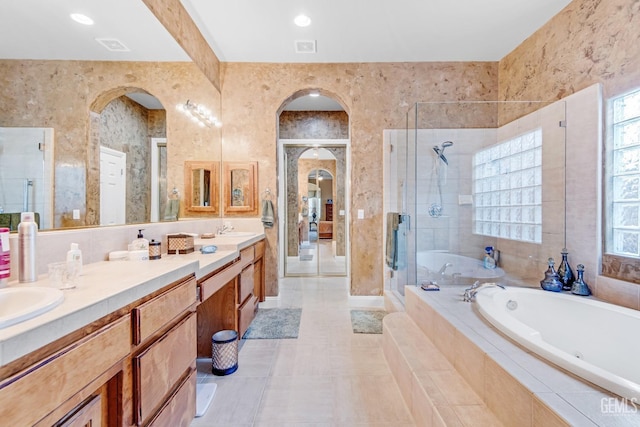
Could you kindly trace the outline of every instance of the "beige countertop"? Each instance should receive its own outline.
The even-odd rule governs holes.
[[[198,251],[183,255],[171,255],[163,254],[161,260],[137,261],[105,261],[84,265],[77,288],[64,291],[64,301],[53,309],[38,316],[0,330],[0,366],[7,364],[82,327],[138,300],[177,280],[194,273],[197,278],[203,277],[239,257],[239,251],[264,238],[264,233],[250,236],[203,239],[205,245],[213,244],[219,247],[214,254],[203,254]],[[30,286],[47,287],[51,286],[46,275],[41,275],[38,281],[27,284],[12,283],[8,286]]]

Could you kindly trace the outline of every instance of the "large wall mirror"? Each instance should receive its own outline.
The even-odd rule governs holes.
[[[183,160],[190,154],[219,160],[219,131],[194,127],[173,108],[190,98],[208,100],[210,108],[215,110],[220,95],[142,1],[114,0],[108,3],[93,1],[84,2],[82,10],[99,25],[85,27],[73,22],[58,3],[45,4],[34,14],[30,2],[13,2],[3,5],[4,17],[0,17],[0,25],[22,42],[0,48],[0,73],[4,78],[0,90],[0,164],[18,164],[7,144],[18,145],[24,152],[28,146],[33,146],[35,155],[45,156],[45,168],[16,178],[0,169],[0,215],[32,210],[39,213],[41,229],[144,223],[167,220],[167,206],[173,189],[183,192]],[[122,43],[122,50],[110,51],[96,40],[106,34]],[[195,150],[184,140],[203,148]],[[48,153],[52,158],[51,165],[46,164]],[[171,138],[180,143],[172,148]],[[21,130],[14,139],[13,129]],[[20,179],[19,192],[14,179]],[[44,50],[42,40],[48,40]]]

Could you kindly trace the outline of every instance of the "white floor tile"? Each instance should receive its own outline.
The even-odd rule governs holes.
[[[401,396],[382,351],[382,335],[352,333],[347,278],[284,278],[280,284],[280,296],[261,303],[261,307],[292,307],[303,308],[298,339],[274,340],[243,340],[239,354],[237,372],[223,378],[211,375],[211,359],[198,359],[198,382],[215,382],[219,387],[209,410],[204,416],[193,421],[192,427],[217,426],[251,427],[340,426],[414,426],[410,413]]]

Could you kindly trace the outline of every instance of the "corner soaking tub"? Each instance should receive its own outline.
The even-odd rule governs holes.
[[[481,314],[498,329],[514,340],[535,353],[563,368],[603,388],[635,402],[640,402],[640,340],[636,339],[640,327],[640,312],[606,303],[569,294],[560,294],[536,289],[509,287],[505,290],[498,288],[486,288],[476,294],[476,303]]]
[[[435,280],[439,285],[444,277],[446,284],[458,284],[462,285],[471,284],[478,280],[485,282],[497,281],[504,276],[504,272],[501,268],[489,269],[484,268],[482,261],[477,259],[442,251],[419,251],[416,257],[419,280]],[[452,264],[445,271],[445,275],[441,277],[437,274],[446,263]]]

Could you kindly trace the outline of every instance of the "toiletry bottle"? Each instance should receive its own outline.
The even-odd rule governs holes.
[[[136,239],[132,241],[132,243],[128,246],[129,251],[142,250],[147,250],[148,252],[149,246],[149,240],[145,239],[142,233],[143,229],[139,229],[139,231]]]
[[[495,269],[496,267],[496,263],[493,257],[492,258],[493,246],[489,246],[485,248],[485,254],[483,264],[485,269]]]
[[[77,243],[71,243],[70,249],[67,253],[67,259],[66,257],[67,263],[72,262],[76,263],[76,267],[77,269],[78,275],[82,275],[82,253]]]
[[[21,221],[18,226],[18,246],[19,282],[23,283],[28,282],[33,282],[37,280],[36,255],[36,240],[38,229],[37,225],[34,221],[35,217],[33,212],[21,212]]]
[[[10,255],[9,236],[10,228],[0,228],[0,287],[5,287],[8,283],[10,275]]]

